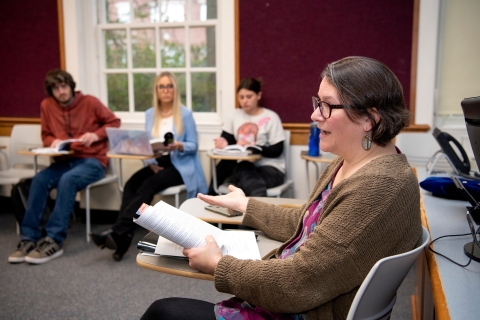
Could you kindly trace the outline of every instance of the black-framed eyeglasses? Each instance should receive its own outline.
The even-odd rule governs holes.
[[[480,236],[479,231],[480,233],[480,227],[478,228],[475,227],[476,225],[472,216],[469,211],[468,213],[467,211],[467,219],[470,229],[473,239],[474,237],[474,242],[478,245],[476,246],[480,246]]]
[[[331,115],[332,109],[342,109],[345,107],[342,105],[333,105],[312,96],[313,109],[314,113],[318,107],[319,108],[321,114],[324,119],[328,119]]]
[[[169,84],[165,85],[159,85],[156,87],[160,90],[164,90],[164,89],[168,90],[172,90],[174,88],[173,84]]]

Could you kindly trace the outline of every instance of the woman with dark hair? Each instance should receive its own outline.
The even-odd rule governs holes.
[[[198,192],[207,192],[207,187],[202,168],[197,154],[198,146],[196,126],[191,111],[181,105],[179,89],[174,76],[168,72],[162,72],[156,77],[153,90],[153,107],[145,111],[145,128],[150,138],[164,139],[166,133],[173,133],[175,140],[166,147],[167,151],[161,156],[149,162],[149,165],[136,172],[125,184],[120,211],[117,221],[112,228],[99,234],[92,234],[91,236],[95,244],[103,249],[105,247],[115,250],[113,257],[116,261],[120,261],[130,246],[136,224],[132,221],[133,215],[142,204],[151,202],[155,194],[169,187],[185,183],[187,191],[187,198],[195,197]]]
[[[224,123],[221,136],[214,140],[215,148],[221,149],[234,144],[245,146],[256,145],[260,149],[261,159],[257,162],[226,160],[220,161],[216,168],[217,174],[217,184],[222,184],[228,177],[230,183],[242,189],[247,196],[266,196],[268,188],[276,187],[284,182],[285,172],[285,160],[283,156],[283,143],[285,139],[282,124],[278,115],[273,111],[258,105],[262,95],[261,87],[263,83],[253,78],[244,78],[237,87],[237,97],[241,108],[237,108]],[[209,195],[215,195],[212,180],[209,190]]]
[[[363,57],[348,57],[327,65],[323,73],[317,97],[313,97],[313,112],[311,117],[321,130],[320,150],[339,155],[322,173],[307,201],[300,210],[267,204],[246,196],[241,190],[232,186],[229,194],[215,197],[199,194],[199,198],[210,204],[218,205],[245,212],[243,224],[265,232],[270,237],[284,243],[277,251],[273,259],[257,261],[237,259],[231,256],[224,256],[212,236],[206,236],[206,246],[183,250],[184,255],[188,257],[190,266],[205,273],[213,275],[216,290],[237,296],[232,299],[215,304],[203,301],[181,298],[162,299],[154,302],[146,312],[143,319],[279,319],[345,319],[357,290],[374,264],[382,258],[410,251],[420,244],[422,236],[419,189],[417,180],[405,157],[391,141],[408,122],[409,114],[405,107],[401,85],[391,70],[379,61]]]

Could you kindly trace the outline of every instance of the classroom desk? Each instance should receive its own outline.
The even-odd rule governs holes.
[[[137,256],[137,264],[142,267],[151,270],[176,275],[206,280],[213,280],[213,276],[202,273],[189,267],[186,260],[172,258],[168,257],[142,255],[140,252]],[[243,216],[229,218],[209,211],[204,209],[206,203],[196,197],[185,201],[180,207],[181,210],[197,217],[207,222],[214,223],[241,224]],[[258,243],[261,257],[266,258],[272,255],[282,243],[271,239],[259,231],[255,231],[258,235]],[[267,203],[295,207],[299,207],[304,204],[306,200],[283,198],[255,197],[254,198]]]
[[[255,162],[261,158],[261,155],[258,154],[245,156],[231,155],[219,155],[215,154],[211,151],[209,151],[208,153],[207,151],[207,155],[211,160],[211,168],[212,172],[213,184],[214,191],[218,194],[219,194],[217,181],[216,168],[216,161],[219,160],[227,160],[248,161]]]
[[[242,224],[243,216],[229,217],[224,216],[210,211],[203,208],[208,204],[198,198],[191,198],[182,203],[179,209],[192,215],[202,220],[210,223],[238,225]],[[302,199],[282,198],[256,197],[253,198],[264,202],[269,203],[280,205],[295,207],[299,207],[307,201]]]
[[[417,292],[416,303],[416,316],[412,319],[480,319],[480,305],[478,295],[480,291],[480,263],[472,260],[469,266],[465,268],[460,267],[426,249],[426,264],[424,256],[420,269],[418,262],[416,273]],[[470,231],[466,218],[466,206],[469,205],[467,201],[450,200],[434,197],[428,192],[422,190],[422,222],[429,230],[432,240],[444,235],[469,233]],[[463,247],[465,243],[473,241],[471,236],[463,236],[461,237],[451,237],[438,240],[433,245],[433,249],[464,265],[469,259],[464,253]],[[420,170],[419,181],[423,180],[425,176]]]
[[[305,160],[306,167],[306,171],[307,187],[308,194],[310,194],[310,183],[309,168],[309,164],[310,162],[314,164],[316,169],[316,181],[318,178],[320,173],[318,164],[320,163],[323,166],[324,163],[328,164],[332,162],[336,157],[335,155],[329,153],[327,154],[321,154],[318,156],[310,156],[308,155],[308,151],[301,151],[300,157]]]
[[[72,151],[68,151],[68,153],[41,153],[43,154],[36,153],[30,150],[25,150],[17,150],[17,154],[31,156],[35,157],[34,158],[34,172],[36,173],[38,169],[38,163],[37,165],[38,156],[47,157],[53,157],[69,155],[75,153]]]
[[[118,175],[119,179],[119,187],[121,192],[123,192],[123,178],[122,161],[123,159],[130,160],[138,160],[143,161],[154,158],[157,156],[155,155],[139,155],[119,154],[107,152],[107,157],[111,159],[118,159],[119,161],[119,171]]]
[[[213,276],[201,272],[194,269],[190,268],[186,259],[180,259],[162,256],[157,256],[143,255],[139,253],[136,258],[137,264],[141,267],[151,270],[164,273],[186,277],[205,280],[214,280]],[[261,258],[269,258],[282,244],[282,242],[276,241],[271,239],[262,233],[257,231],[258,237],[258,245]]]

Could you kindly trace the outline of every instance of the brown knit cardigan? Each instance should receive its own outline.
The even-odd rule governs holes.
[[[231,294],[272,312],[291,313],[307,313],[307,319],[345,319],[356,292],[371,268],[379,259],[411,250],[420,244],[422,234],[418,182],[404,154],[377,157],[332,189],[325,203],[317,225],[300,251],[287,260],[273,259],[263,261],[241,260],[225,255],[219,262],[214,274],[215,286],[218,291]],[[326,169],[317,182],[306,204],[300,209],[286,208],[267,204],[253,199],[249,200],[243,224],[263,231],[271,238],[285,242],[276,253],[277,258],[286,244],[300,232],[303,216],[307,209],[329,183],[335,170],[343,160],[337,157]]]

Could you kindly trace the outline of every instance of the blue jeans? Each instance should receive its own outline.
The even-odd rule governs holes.
[[[25,215],[21,227],[21,239],[24,240],[38,241],[42,236],[41,227],[41,222],[48,196],[51,190],[57,188],[57,194],[54,208],[48,221],[45,230],[47,235],[61,245],[66,237],[66,231],[70,220],[70,216],[74,206],[76,193],[84,188],[88,185],[104,177],[105,173],[105,169],[97,159],[93,158],[86,158],[82,159],[73,159],[54,163],[34,176],[29,193]]]

